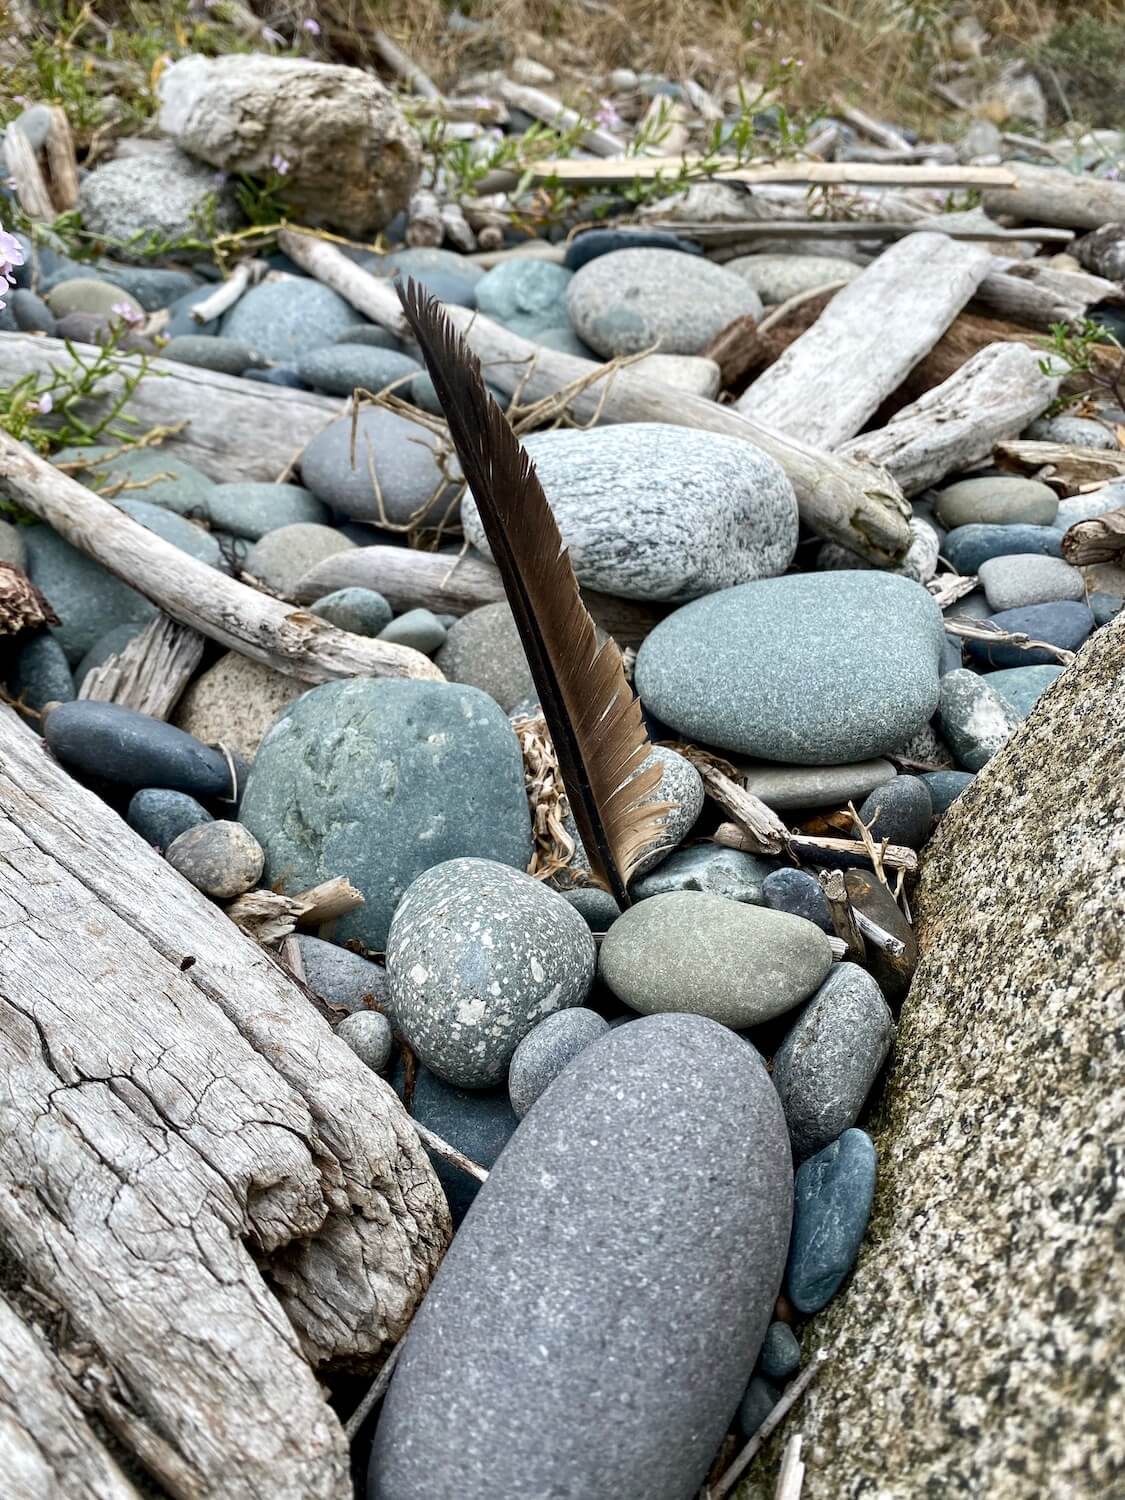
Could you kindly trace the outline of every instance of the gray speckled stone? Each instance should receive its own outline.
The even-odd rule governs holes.
[[[206,895],[219,900],[231,899],[252,889],[257,885],[264,865],[264,852],[255,838],[241,823],[227,820],[202,822],[180,834],[166,849],[165,856],[169,864]]]
[[[511,1058],[508,1077],[509,1096],[515,1113],[521,1120],[538,1098],[580,1051],[609,1032],[609,1025],[597,1012],[581,1007],[573,1007],[550,1015],[541,1021],[519,1043]]]
[[[831,766],[793,766],[755,762],[742,767],[746,789],[775,810],[800,809],[844,805],[849,801],[857,802],[881,785],[889,783],[897,773],[891,761],[877,759]]]
[[[442,487],[442,473],[432,453],[439,440],[426,428],[381,407],[366,407],[358,416],[354,468],[351,461],[352,419],[349,415],[332,422],[305,447],[300,466],[303,483],[325,504],[350,519],[377,522],[380,518],[379,502],[371,481],[367,455],[371,452],[386,518],[399,525],[407,522],[438,493],[433,515],[442,515],[455,494],[451,486]]]
[[[582,585],[625,598],[683,601],[733,585],[784,572],[793,558],[797,540],[797,504],[789,481],[777,462],[742,440],[665,424],[635,423],[586,430],[565,429],[533,435],[524,440],[571,555],[577,578]],[[468,493],[462,505],[462,522],[472,546],[491,555],[475,504]]]
[[[736,1424],[742,1438],[748,1440],[754,1436],[776,1405],[781,1394],[775,1385],[761,1375],[755,1374],[750,1381],[737,1411]]]
[[[163,788],[145,788],[135,792],[128,805],[127,820],[130,826],[150,844],[162,851],[183,833],[194,826],[212,821],[212,816],[196,799],[185,793]]]
[[[785,1323],[777,1321],[771,1323],[762,1346],[759,1362],[761,1373],[771,1381],[784,1382],[796,1374],[800,1366],[800,1345],[791,1328]]]
[[[5,520],[0,520],[0,561],[11,563],[22,570],[27,570],[27,550],[25,545],[23,528]]]
[[[664,1016],[619,1028],[584,1051],[530,1111],[494,1168],[414,1319],[383,1409],[371,1462],[369,1492],[383,1500],[431,1500],[440,1493],[471,1500],[557,1495],[686,1500],[701,1484],[749,1379],[775,1301],[789,1228],[791,1172],[780,1109],[764,1068],[744,1041],[699,1017]],[[606,1365],[606,1329],[613,1329],[611,1369]]]
[[[675,892],[640,901],[617,920],[602,942],[598,975],[626,1004],[644,1014],[681,1011],[707,1016],[737,1029],[757,1025],[798,1005],[822,983],[832,964],[831,948],[823,931],[804,919],[703,893]]]
[[[860,819],[869,829],[875,841],[884,840],[917,850],[921,848],[930,833],[933,814],[932,802],[926,785],[917,776],[899,775],[869,795],[858,810]]]
[[[763,882],[775,867],[774,862],[745,852],[705,843],[677,850],[635,883],[631,894],[639,901],[675,891],[701,892],[753,905],[763,905]]]
[[[393,611],[383,596],[374,590],[358,587],[347,587],[324,596],[308,607],[312,613],[349,632],[368,637],[378,636],[392,619]]]
[[[1096,420],[1063,414],[1052,417],[1041,417],[1032,422],[1022,435],[1026,440],[1050,442],[1089,448],[1116,451],[1119,445],[1109,427]]]
[[[48,746],[62,763],[90,776],[136,788],[161,787],[188,792],[197,797],[224,797],[230,792],[230,771],[225,756],[167,723],[116,704],[81,700],[60,705],[48,714],[43,729]]]
[[[620,915],[621,910],[613,896],[608,892],[598,887],[588,886],[562,891],[563,896],[582,916],[593,932],[604,933]]]
[[[805,870],[782,868],[770,872],[762,883],[762,904],[772,910],[785,912],[811,921],[829,935],[835,933],[830,911],[824,892],[817,879]]]
[[[298,933],[296,937],[308,986],[324,1000],[351,1013],[370,1008],[370,1001],[384,1006],[388,998],[388,985],[385,969],[351,950],[309,935]]]
[[[657,343],[661,353],[697,354],[731,321],[746,314],[760,319],[763,308],[757,293],[741,278],[708,261],[669,250],[643,248],[615,251],[590,261],[576,272],[566,294],[571,324],[582,339],[605,358],[641,352]]]
[[[206,511],[213,528],[255,542],[266,534],[289,525],[304,523],[327,525],[331,518],[329,510],[306,489],[298,485],[247,481],[215,485],[206,496]]]
[[[349,1015],[336,1027],[336,1033],[370,1069],[376,1072],[383,1072],[390,1061],[393,1045],[391,1025],[385,1016],[375,1011],[363,1010]]]
[[[938,713],[943,736],[950,746],[960,766],[969,771],[978,772],[1003,746],[1022,721],[1022,716],[990,684],[989,679],[967,669],[961,669],[945,675],[941,680],[941,693]]]
[[[238,217],[232,186],[219,187],[214,170],[168,144],[138,156],[116,158],[102,163],[80,181],[78,202],[84,230],[109,242],[118,242],[117,256],[127,256],[129,242],[136,240],[142,245],[153,237],[162,242],[176,242],[235,227]]]
[[[355,544],[335,528],[309,523],[296,523],[270,531],[255,543],[246,559],[245,571],[279,594],[289,596],[302,576],[318,562],[346,550],[352,550]]]
[[[685,605],[656,626],[643,642],[636,661],[635,682],[641,701],[659,718],[692,740],[763,759],[822,766],[876,757],[901,746],[929,720],[936,705],[944,635],[941,612],[923,586],[885,573],[857,571],[793,575],[741,585]]]
[[[489,860],[460,858],[429,868],[413,882],[395,910],[386,944],[392,1018],[420,1060],[437,1075],[459,1087],[488,1088],[505,1080],[514,1049],[540,1019],[553,1012],[581,1004],[594,978],[595,946],[589,929],[578,913],[557,894],[523,872]]]
[[[262,743],[247,781],[240,816],[266,849],[266,884],[282,879],[287,890],[301,890],[336,875],[345,874],[366,898],[363,908],[337,921],[336,936],[342,943],[355,936],[369,949],[383,950],[391,917],[408,886],[424,871],[447,860],[471,854],[525,868],[532,849],[520,746],[504,715],[484,693],[456,684],[358,678],[321,685],[304,694],[283,714]]]
[[[481,312],[523,337],[535,340],[545,331],[569,326],[566,293],[574,273],[562,266],[528,259],[508,261],[490,270],[476,284],[476,304]]]
[[[398,351],[372,346],[338,342],[332,345],[308,351],[297,358],[295,367],[300,378],[309,386],[332,395],[350,396],[355,389],[361,388],[374,394],[393,384],[397,395],[405,398],[407,382],[422,369],[418,361]]]
[[[987,683],[1014,708],[1021,719],[1025,719],[1043,694],[1065,670],[1061,665],[1041,665],[1037,666],[1010,668],[988,673]]]
[[[278,715],[307,689],[307,684],[236,652],[227,652],[192,681],[176,705],[172,720],[177,726],[207,743],[223,742],[248,760],[252,760],[264,736]]]
[[[1085,598],[1085,587],[1082,573],[1061,558],[1039,555],[1017,554],[998,557],[981,562],[979,569],[980,581],[992,610],[997,611],[1062,600],[1081,600]]]
[[[1054,523],[1056,529],[1064,531],[1081,520],[1092,519],[1109,511],[1125,507],[1125,481],[1117,481],[1092,494],[1070,496],[1060,501]]]
[[[1053,490],[1042,482],[1021,477],[989,476],[957,482],[938,491],[935,504],[936,515],[943,526],[952,529],[972,524],[1003,524],[1020,523],[1051,526],[1056,517],[1058,502]]]
[[[49,702],[70,702],[76,697],[75,684],[64,652],[56,637],[45,630],[22,635],[15,643],[15,654],[7,674],[7,682],[10,693],[29,709],[40,710]]]
[[[364,325],[366,320],[339,295],[312,279],[301,277],[275,282],[263,282],[247,291],[222,319],[221,335],[249,346],[266,359],[289,365],[307,351],[334,344],[340,333],[350,327]]]
[[[208,503],[214,484],[202,471],[165,449],[135,449],[121,452],[119,446],[95,445],[87,448],[65,448],[55,456],[55,463],[82,462],[86,467],[74,474],[80,482],[103,493],[121,481],[138,488],[122,488],[108,497],[116,501],[137,501],[187,516],[205,518],[208,513]]]
[[[435,654],[446,641],[448,632],[440,620],[427,609],[417,608],[406,612],[391,621],[378,632],[378,638],[391,643],[408,646],[427,655]]]
[[[217,569],[224,570],[224,560],[218,543],[208,531],[172,511],[139,499],[132,499],[127,492],[114,500],[115,506],[148,530],[193,558]]]
[[[243,342],[228,337],[201,333],[175,336],[161,351],[161,357],[175,362],[206,369],[237,377],[245,370],[265,367],[266,361],[260,353]]]
[[[48,599],[62,624],[50,627],[72,665],[76,665],[107,630],[118,624],[147,622],[156,613],[153,605],[43,524],[21,529],[27,552],[29,577]]]
[[[757,293],[766,306],[779,304],[791,297],[839,282],[849,282],[860,274],[863,266],[834,257],[797,254],[748,254],[724,262],[724,269],[743,278]]]
[[[508,603],[502,601],[470,610],[452,626],[444,643],[433,659],[449,681],[465,683],[486,692],[506,710],[535,691],[517,628]]]
[[[799,1161],[821,1150],[855,1122],[893,1044],[894,1028],[891,1013],[875,980],[863,969],[852,963],[836,964],[822,986],[802,1010],[774,1057],[772,1075],[786,1118],[795,1157]]]

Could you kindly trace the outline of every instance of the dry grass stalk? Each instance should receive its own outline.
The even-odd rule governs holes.
[[[544,717],[537,715],[517,718],[513,723],[524,760],[526,793],[532,818],[533,850],[527,871],[535,879],[546,880],[566,872],[571,865],[576,847],[575,839],[567,832],[564,820],[570,808]]]
[[[889,889],[889,886],[883,864],[884,853],[889,844],[889,840],[884,839],[877,845],[870,831],[870,825],[864,824],[852,801],[848,801],[847,808],[853,820],[854,826],[860,830],[860,838],[871,862],[877,879]]]
[[[705,1500],[722,1500],[732,1489],[761,1448],[800,1399],[826,1362],[822,1354],[815,1358],[797,1375],[756,1433],[747,1442],[720,1480],[706,1495]]]

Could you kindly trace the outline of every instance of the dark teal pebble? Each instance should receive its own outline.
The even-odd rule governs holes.
[[[958,770],[943,770],[938,772],[924,773],[920,779],[924,781],[930,793],[934,815],[940,817],[975,778],[972,773]]]
[[[51,702],[67,703],[75,699],[75,686],[65,653],[53,635],[44,631],[24,636],[18,643],[17,653],[8,677],[10,692],[29,708],[38,711]]]
[[[698,255],[702,253],[699,246],[666,231],[646,230],[637,231],[606,229],[592,229],[578,235],[568,243],[563,264],[569,269],[576,270],[590,261],[608,253],[628,248],[660,248]]]
[[[800,1345],[792,1330],[786,1323],[775,1321],[768,1328],[759,1358],[759,1373],[769,1380],[780,1384],[789,1380],[800,1367]]]
[[[1032,554],[1061,557],[1061,532],[1054,527],[1017,523],[1011,525],[975,523],[955,528],[947,533],[941,552],[959,574],[967,577],[977,573],[982,562],[1007,555]]]
[[[862,1130],[850,1127],[838,1139],[804,1163],[797,1172],[794,1193],[794,1220],[784,1283],[786,1295],[795,1308],[806,1315],[820,1311],[831,1300],[855,1264],[870,1215],[876,1181],[876,1152],[871,1138]]]
[[[916,850],[920,849],[930,834],[933,816],[932,800],[927,786],[918,776],[900,775],[869,793],[859,810],[859,816],[876,841],[884,840]]]
[[[813,922],[828,934],[834,933],[829,907],[823,890],[816,878],[802,870],[783,868],[771,872],[762,883],[763,904],[770,909],[795,915]]]
[[[737,1425],[742,1438],[748,1439],[754,1436],[780,1399],[780,1391],[768,1380],[756,1374],[751,1379],[738,1409]]]
[[[226,757],[170,724],[119,705],[86,700],[61,704],[48,715],[43,729],[48,746],[62,763],[99,780],[140,788],[161,787],[188,792],[200,798],[226,797],[230,790],[230,773]]]
[[[196,799],[185,793],[164,788],[144,788],[134,793],[129,803],[126,816],[128,824],[151,845],[163,852],[181,833],[199,824],[214,820],[212,816]]]

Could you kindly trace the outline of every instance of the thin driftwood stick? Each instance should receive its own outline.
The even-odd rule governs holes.
[[[756,1433],[749,1439],[717,1484],[711,1489],[709,1500],[722,1500],[735,1485],[750,1463],[787,1414],[799,1400],[826,1362],[822,1356],[818,1356],[797,1375]]]
[[[4,433],[0,431],[0,476],[14,499],[76,547],[144,595],[173,618],[230,648],[305,682],[316,683],[352,676],[389,676],[444,681],[438,668],[426,657],[412,649],[348,633],[315,616],[252,589],[174,547]]]
[[[943,334],[991,266],[990,252],[931,232],[919,232],[891,246],[857,278],[837,292],[818,319],[738,398],[737,409],[773,429],[832,450],[854,435]]]
[[[712,757],[689,746],[677,744],[676,749],[695,766],[700,775],[707,793],[738,825],[749,839],[757,843],[757,853],[775,855],[781,852],[790,836],[789,830],[779,816],[759,798],[728,776],[714,761]]]
[[[836,935],[846,944],[846,956],[851,962],[862,963],[866,952],[863,936],[860,932],[846,888],[843,873],[837,870],[822,870],[818,878],[827,901]]]
[[[886,471],[831,455],[765,427],[718,403],[671,388],[627,367],[589,386],[570,403],[576,419],[614,422],[659,421],[732,435],[753,443],[778,461],[792,481],[803,520],[811,529],[880,565],[899,560],[910,544],[909,507]],[[474,310],[447,305],[446,314],[484,364],[488,380],[509,394],[519,391],[521,402],[538,401],[598,372],[594,363],[543,347],[510,332]],[[301,266],[382,326],[399,333],[406,331],[394,287],[363,271],[328,243],[284,229],[279,236],[283,249]]]
[[[991,215],[1003,215],[1077,229],[1096,229],[1107,223],[1125,221],[1125,183],[1094,177],[1086,173],[1072,173],[1060,168],[1010,161],[1001,168],[1016,180],[1010,186],[985,184],[984,206]]]
[[[864,941],[893,957],[900,957],[905,951],[905,945],[858,909],[853,906],[850,911],[859,934]]]
[[[411,1120],[424,1146],[438,1156],[482,1184],[488,1180],[488,1172],[416,1120]]]
[[[101,665],[91,670],[79,686],[79,698],[120,704],[159,719],[167,719],[198,666],[204,650],[204,637],[196,631],[178,623],[161,612],[119,653],[112,655]]]
[[[904,223],[869,220],[747,220],[737,225],[676,224],[676,232],[713,247],[712,258],[721,261],[754,251],[754,241],[761,239],[795,239],[812,238],[820,240],[868,241],[897,240],[924,229],[944,234],[951,239],[968,242],[1025,241],[1063,245],[1073,241],[1074,232],[1055,228],[1023,228],[1015,230],[967,225],[942,226],[940,220]]]
[[[790,832],[786,843],[791,852],[813,862],[819,853],[826,852],[868,857],[864,843],[859,840],[801,834]],[[744,850],[751,853],[760,852],[752,839],[736,823],[721,823],[711,836],[712,841],[724,847]],[[909,874],[917,873],[918,855],[906,846],[888,845],[883,853],[884,864],[890,869],[902,869]]]
[[[581,123],[579,114],[551,96],[535,88],[505,79],[498,86],[498,92],[507,106],[520,109],[539,120],[560,130],[572,130]],[[601,127],[593,126],[585,129],[581,136],[581,144],[597,157],[611,157],[624,155],[625,143],[620,137]]]
[[[844,444],[839,452],[886,466],[908,495],[919,493],[955,471],[970,467],[989,456],[998,441],[1018,435],[1056,396],[1059,381],[1041,371],[1042,355],[1021,343],[992,343],[971,358],[946,380],[897,413],[885,427],[866,432]]]
[[[60,214],[71,210],[77,205],[79,183],[75,147],[66,112],[61,106],[54,106],[51,110],[51,122],[46,139],[45,147],[50,181],[50,193],[56,212]]]
[[[193,306],[190,315],[193,321],[202,325],[215,319],[235,305],[247,289],[257,283],[269,270],[268,263],[258,259],[247,259],[239,263],[229,277],[224,281],[207,297]]]
[[[881,165],[854,163],[793,161],[745,166],[733,159],[705,163],[708,180],[753,184],[898,186],[941,188],[1004,188],[1014,186],[1017,180],[1014,171],[997,167]],[[566,158],[543,160],[525,165],[532,180],[595,185],[623,184],[659,177],[677,178],[683,171],[703,166],[703,158],[677,157],[621,157],[617,160],[593,161]],[[1059,222],[1042,215],[1049,223]]]
[[[3,152],[7,175],[14,180],[19,204],[29,218],[38,221],[49,221],[55,217],[55,209],[37,156],[22,128],[12,122],[3,135]]]
[[[384,30],[376,30],[371,37],[372,46],[382,62],[411,88],[416,95],[437,101],[442,98],[441,92],[421,67],[412,61]]]
[[[946,617],[944,627],[947,633],[965,639],[989,642],[996,644],[1010,645],[1022,650],[1041,650],[1053,655],[1061,664],[1066,665],[1073,661],[1076,653],[1049,643],[1032,639],[1026,633],[1005,631],[984,621],[957,620]]]
[[[403,1344],[401,1340],[391,1351],[381,1370],[371,1386],[345,1424],[345,1435],[350,1444],[354,1441],[367,1417],[387,1392]]]
[[[803,1438],[800,1433],[792,1435],[787,1442],[785,1449],[774,1500],[800,1500],[806,1467],[800,1456]]]

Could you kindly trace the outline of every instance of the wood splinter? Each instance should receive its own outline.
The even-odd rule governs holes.
[[[819,880],[829,906],[831,918],[837,935],[846,945],[845,959],[855,963],[862,963],[866,955],[864,938],[856,919],[856,914],[848,897],[843,872],[836,870],[821,870]]]

